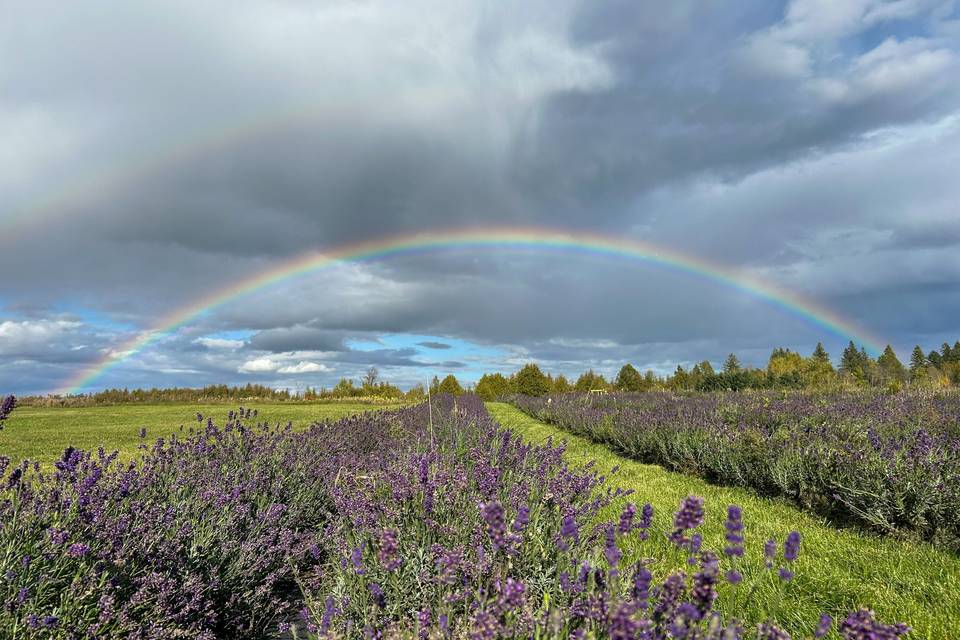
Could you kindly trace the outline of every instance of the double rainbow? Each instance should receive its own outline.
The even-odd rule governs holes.
[[[473,251],[492,251],[513,249],[582,254],[632,260],[708,280],[752,296],[839,337],[863,344],[869,350],[879,354],[883,341],[852,321],[813,301],[779,288],[770,283],[725,266],[648,243],[590,233],[568,232],[536,227],[496,227],[396,235],[296,256],[248,278],[242,279],[174,311],[91,366],[81,371],[64,383],[55,393],[68,394],[81,392],[110,370],[164,337],[190,324],[194,320],[244,296],[289,279],[350,262],[378,261],[397,256],[452,250]]]

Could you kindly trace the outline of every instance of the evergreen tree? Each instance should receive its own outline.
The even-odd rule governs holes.
[[[737,357],[734,353],[730,353],[727,357],[723,365],[723,372],[726,374],[731,374],[739,372],[741,370],[741,366],[739,361]]]
[[[600,389],[606,389],[608,385],[604,377],[590,369],[579,377],[574,386],[576,391],[583,392]]]
[[[569,381],[564,375],[560,374],[554,379],[553,383],[553,387],[552,391],[555,393],[567,393],[571,391],[572,387]]]
[[[715,371],[712,365],[709,361],[705,360],[694,366],[693,370],[691,372],[692,375],[697,377],[710,376],[715,375]]]
[[[505,395],[509,394],[512,390],[510,382],[506,377],[499,373],[485,374],[477,381],[476,392],[478,396],[485,401],[493,401]]]
[[[653,371],[648,369],[644,375],[644,390],[648,390],[653,389],[657,385],[658,381],[656,376]]]
[[[929,363],[931,365],[938,368],[942,365],[942,357],[940,353],[935,350],[931,350],[927,356],[927,360]]]
[[[819,363],[830,363],[830,357],[822,344],[822,342],[818,342],[811,356],[812,360]]]
[[[438,393],[448,393],[454,395],[462,395],[464,391],[457,379],[453,374],[449,374],[438,384]]]
[[[918,371],[924,368],[927,364],[927,360],[920,346],[918,345],[914,347],[911,357],[910,371],[913,376],[916,376]]]
[[[841,357],[840,371],[847,375],[862,375],[863,371],[863,364],[861,354],[851,340],[846,348],[845,348]]]
[[[623,366],[618,373],[615,382],[616,386],[621,390],[635,392],[643,390],[644,386],[644,381],[642,375],[629,363]]]
[[[688,374],[681,365],[678,365],[673,375],[668,380],[669,386],[675,389],[684,389],[688,388],[690,383]]]
[[[884,351],[877,361],[878,368],[879,368],[882,380],[881,381],[885,383],[896,380],[905,380],[905,369],[890,345],[887,345]]]
[[[524,366],[516,375],[514,379],[514,387],[516,392],[520,394],[532,396],[543,396],[550,392],[550,385],[548,380],[536,364],[531,363]]]

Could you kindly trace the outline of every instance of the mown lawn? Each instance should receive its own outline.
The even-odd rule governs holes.
[[[238,407],[231,403],[198,405],[188,403],[184,404],[138,405],[133,404],[76,408],[16,407],[0,434],[0,455],[9,456],[15,463],[25,458],[46,463],[58,458],[68,445],[89,450],[102,445],[109,451],[118,450],[123,457],[134,457],[141,442],[139,435],[140,427],[146,427],[148,442],[177,433],[182,425],[185,430],[197,425],[196,413],[212,417],[217,424],[223,424],[229,411]],[[258,409],[258,420],[285,424],[291,420],[295,428],[304,428],[317,421],[336,419],[348,415],[379,409],[376,405],[352,403],[251,403],[250,407]]]
[[[744,490],[713,486],[701,480],[623,458],[601,445],[534,420],[510,405],[490,402],[487,407],[499,422],[532,442],[539,443],[552,436],[555,442],[567,441],[567,459],[576,465],[596,460],[598,470],[607,475],[615,465],[621,467],[608,484],[637,491],[633,496],[613,503],[602,516],[605,520],[616,519],[626,501],[649,502],[655,507],[654,530],[665,531],[671,529],[673,514],[682,498],[692,494],[705,498],[707,523],[702,527],[705,548],[722,549],[727,505],[742,505],[747,541],[747,556],[755,561],[750,571],[762,577],[751,595],[751,586],[736,593],[726,585],[721,591],[721,610],[729,607],[736,596],[740,614],[757,623],[773,613],[797,637],[809,637],[822,611],[838,617],[862,604],[874,609],[881,620],[906,622],[914,628],[911,638],[960,638],[960,558],[927,544],[881,538],[851,530],[839,530],[782,502],[764,499]],[[792,529],[800,532],[803,538],[794,580],[782,588],[774,574],[764,572],[757,559],[762,557],[762,544],[771,537],[781,542]],[[661,575],[686,563],[664,537],[655,536],[624,551],[627,562],[643,557],[658,558],[654,571]]]

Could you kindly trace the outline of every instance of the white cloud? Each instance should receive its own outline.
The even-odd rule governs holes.
[[[0,321],[0,352],[14,351],[29,346],[43,346],[53,341],[61,338],[66,334],[73,332],[82,326],[81,322],[62,320],[35,320],[13,321]]]
[[[333,369],[323,364],[306,361],[302,361],[297,364],[285,366],[278,369],[278,373],[287,374],[318,373],[324,373],[332,371]]]
[[[270,358],[266,357],[262,357],[260,358],[252,359],[245,362],[239,367],[238,371],[241,373],[260,373],[276,371],[281,365]]]
[[[933,7],[933,3],[922,0],[795,0],[790,4],[783,20],[772,27],[757,32],[748,37],[737,53],[737,58],[743,67],[755,73],[791,80],[808,78],[805,87],[827,104],[850,104],[887,94],[908,94],[919,91],[924,97],[942,88],[957,60],[946,39],[918,37],[902,39],[890,37],[873,49],[850,60],[843,52],[843,39],[855,36],[880,23],[914,17]]]
[[[262,357],[248,360],[241,365],[238,370],[241,373],[268,373],[293,374],[316,373],[328,373],[334,369],[324,364],[306,360],[300,360],[295,363],[286,363],[285,359],[297,357],[298,353],[291,353],[273,358],[269,357]]]

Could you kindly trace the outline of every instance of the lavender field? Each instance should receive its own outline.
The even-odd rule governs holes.
[[[319,423],[304,432],[257,422],[256,411],[231,411],[224,422],[197,413],[195,426],[168,440],[143,441],[140,460],[120,464],[112,452],[67,449],[49,474],[30,462],[3,469],[1,545],[4,581],[0,633],[4,638],[233,638],[450,637],[771,638],[805,637],[896,638],[907,633],[907,624],[877,621],[866,608],[796,622],[788,591],[803,552],[803,532],[792,532],[782,540],[750,540],[749,523],[735,504],[726,509],[725,545],[707,550],[699,529],[705,523],[703,498],[688,496],[672,514],[655,514],[642,495],[620,489],[589,467],[571,468],[564,460],[564,446],[531,445],[496,423],[475,395],[434,397],[433,403]],[[754,593],[782,591],[781,604],[757,614],[750,601]],[[609,523],[598,515],[615,500],[625,505]],[[669,540],[672,551],[663,556],[660,545],[643,546],[654,537]]]
[[[785,497],[839,524],[853,524],[891,535],[919,537],[957,550],[960,540],[960,393],[915,391],[892,394],[853,392],[834,394],[796,393],[728,393],[681,395],[667,393],[553,396],[544,398],[517,397],[514,404],[534,417],[605,444],[632,458],[698,476],[721,485],[748,487],[763,495]]]

